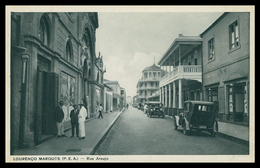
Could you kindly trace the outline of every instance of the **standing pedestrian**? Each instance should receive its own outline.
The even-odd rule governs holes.
[[[58,139],[60,137],[66,137],[66,135],[64,133],[64,112],[62,108],[63,104],[63,101],[60,100],[57,107],[56,108],[54,114],[54,118],[56,122],[58,132],[57,135]]]
[[[79,140],[81,140],[85,139],[85,118],[87,117],[87,113],[86,108],[82,105],[84,104],[79,104],[78,108],[79,108],[78,120],[79,126]]]
[[[98,108],[99,113],[98,120],[101,116],[103,120],[103,118],[102,114],[103,108],[101,103],[100,106]]]
[[[72,136],[70,137],[74,137],[74,132],[76,127],[76,134],[78,138],[79,136],[79,123],[78,121],[79,109],[77,104],[74,104],[73,107],[75,109],[71,110],[70,115],[71,120],[72,132]]]

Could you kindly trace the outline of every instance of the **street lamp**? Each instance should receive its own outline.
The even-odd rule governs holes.
[[[25,52],[23,52],[22,55],[22,61],[23,65],[22,76],[21,95],[21,107],[20,118],[19,135],[19,148],[24,148],[25,146],[24,141],[25,127],[26,105],[26,85],[25,80],[26,82],[26,77],[27,63],[29,59],[29,54]]]
[[[29,59],[29,54],[25,52],[23,53],[22,54],[23,69],[22,80],[23,85],[25,82],[26,75],[26,71],[27,63]]]

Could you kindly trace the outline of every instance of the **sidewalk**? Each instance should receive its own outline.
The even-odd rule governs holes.
[[[124,109],[122,111],[118,111],[105,113],[103,115],[103,119],[94,118],[85,123],[86,132],[86,136],[84,140],[80,140],[79,141],[77,137],[71,137],[71,129],[65,132],[66,137],[60,138],[55,137],[40,144],[36,146],[32,147],[28,149],[19,149],[15,151],[14,150],[14,155],[89,155],[94,154],[94,153],[96,149],[115,122],[120,115]]]
[[[249,146],[249,126],[239,125],[230,123],[222,122],[218,121],[218,129],[219,127],[218,133],[217,135],[221,137],[238,143],[244,145]]]
[[[230,123],[222,122],[218,121],[218,131],[217,136],[221,137],[228,140],[241,144],[247,146],[249,146],[249,126],[239,125]],[[168,116],[170,118],[172,118],[172,116]],[[167,115],[165,116],[167,117]]]

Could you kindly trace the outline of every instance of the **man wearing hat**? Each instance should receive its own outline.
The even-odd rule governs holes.
[[[87,111],[83,104],[79,104],[80,108],[79,114],[78,115],[79,131],[79,140],[81,140],[85,139],[85,118],[86,118],[88,114],[87,115]]]
[[[70,137],[74,137],[74,130],[76,127],[76,134],[78,138],[79,136],[79,125],[78,120],[79,110],[80,110],[77,104],[74,104],[73,107],[75,109],[71,110],[70,115],[71,120],[72,132],[72,136]]]
[[[62,108],[63,104],[63,101],[60,100],[57,107],[56,108],[54,114],[54,118],[56,122],[57,126],[57,128],[58,132],[57,137],[66,137],[66,135],[64,133],[64,113]]]

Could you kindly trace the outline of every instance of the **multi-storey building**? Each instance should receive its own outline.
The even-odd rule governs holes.
[[[163,74],[163,70],[159,67],[154,64],[153,65],[145,68],[142,72],[142,76],[139,80],[136,87],[137,89],[137,93],[139,102],[143,103],[147,101],[148,101],[148,97],[154,95],[152,94],[159,90],[159,80],[162,74]]]
[[[167,73],[160,79],[160,100],[166,108],[166,114],[168,109],[170,114],[178,110],[182,110],[183,106],[183,102],[186,100],[202,100],[202,64],[202,38],[198,36],[183,36],[181,33],[178,38],[176,38],[165,53],[161,58],[158,63]]]
[[[203,100],[215,102],[217,108],[219,121],[230,122],[247,125],[249,124],[249,95],[250,73],[249,69],[250,51],[250,13],[244,12],[225,12],[210,26],[198,36],[186,36],[180,35],[174,41],[158,63],[167,73],[160,80],[160,100],[166,108],[166,114],[172,115],[176,114],[177,110],[182,110],[182,105],[185,100]]]
[[[102,102],[103,76],[103,64],[102,57],[95,54],[95,34],[98,27],[98,18],[97,13],[43,13],[39,12],[35,13],[31,12],[27,13],[20,12],[18,13],[11,13],[11,149],[28,147],[40,143],[56,134],[56,124],[53,117],[54,110],[60,99],[64,102],[63,108],[65,112],[65,126],[69,126],[69,114],[73,104],[84,103],[89,113],[88,117],[92,117],[96,115],[96,102]]]
[[[112,81],[105,79],[104,80],[104,84],[105,84],[111,88],[112,88],[113,92],[113,110],[118,110],[120,108],[121,92],[120,86],[118,81]]]
[[[204,100],[213,101],[217,102],[218,106],[219,118],[220,121],[233,122],[248,125],[249,121],[249,88],[250,78],[249,71],[250,49],[250,13],[244,12],[225,12],[218,19],[201,34],[203,41],[203,71],[202,75],[203,83],[203,90]]]

